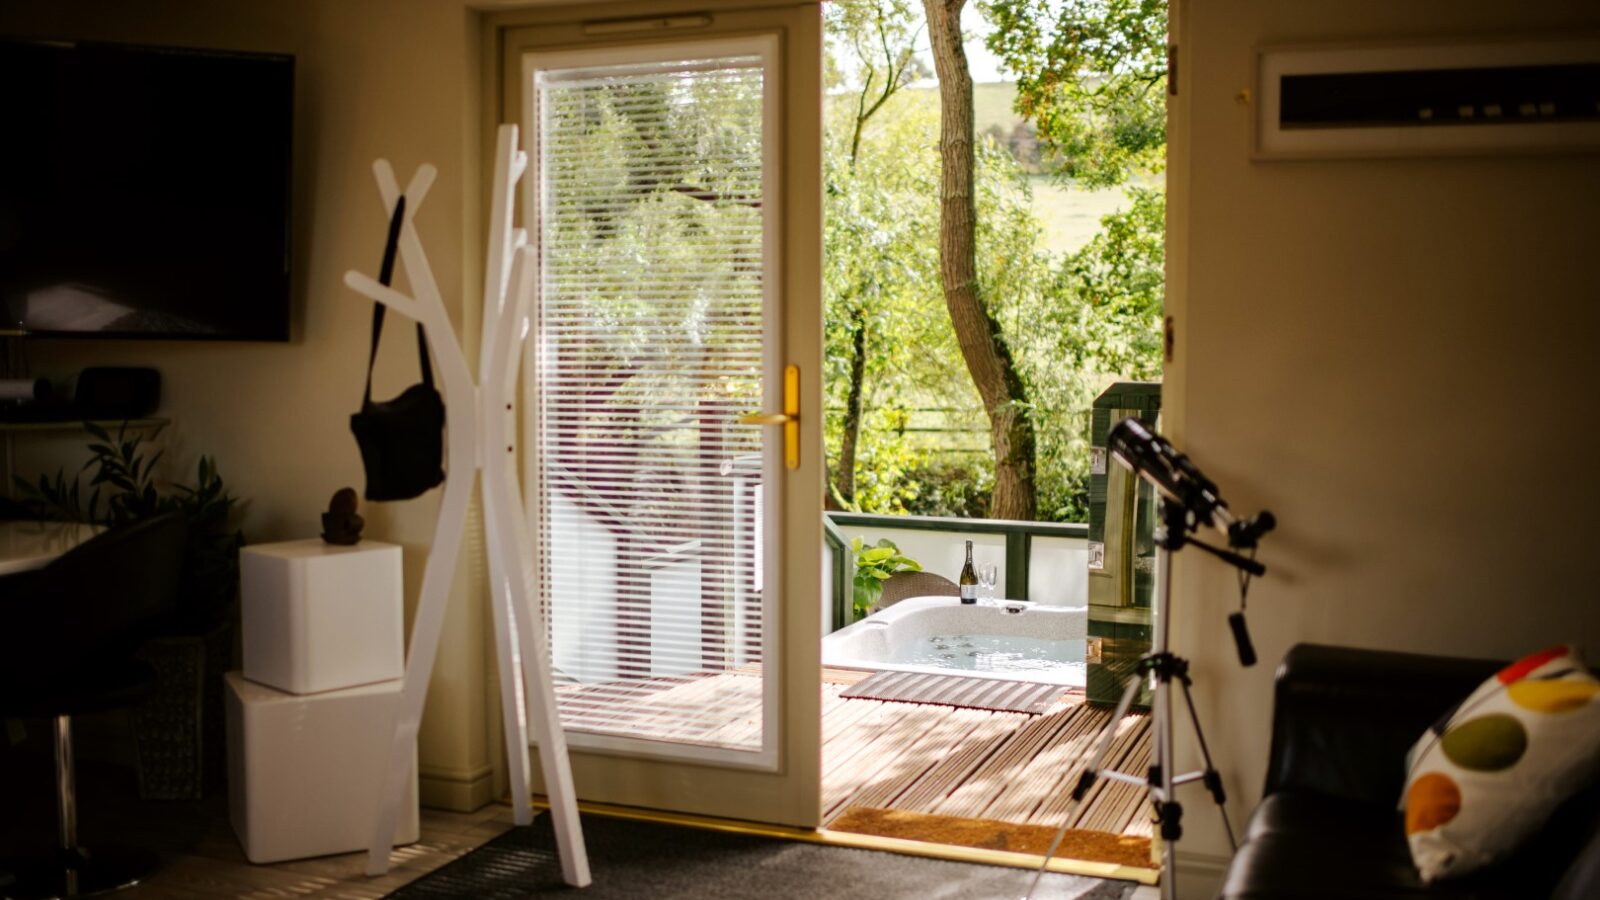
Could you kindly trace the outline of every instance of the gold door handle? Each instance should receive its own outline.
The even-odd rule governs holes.
[[[785,465],[789,469],[797,469],[800,464],[799,423],[800,402],[799,391],[799,371],[796,365],[791,364],[784,368],[784,411],[780,413],[757,413],[741,416],[738,424],[756,426],[782,426],[784,430]]]

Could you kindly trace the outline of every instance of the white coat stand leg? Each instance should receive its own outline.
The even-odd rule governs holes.
[[[565,883],[579,888],[591,881],[540,616],[528,587],[533,568],[515,471],[512,417],[515,379],[533,282],[531,254],[522,250],[523,236],[510,228],[514,186],[526,168],[526,155],[516,150],[516,126],[502,125],[498,133],[495,190],[490,228],[479,382],[474,383],[412,221],[436,173],[430,165],[421,166],[406,189],[407,204],[398,247],[415,297],[409,297],[354,271],[344,277],[350,288],[421,323],[438,366],[447,410],[446,436],[450,467],[412,629],[401,699],[367,861],[368,875],[386,872],[405,779],[411,771],[420,719],[436,655],[476,469],[483,471],[485,525],[505,727],[515,819],[519,825],[530,821],[527,710],[534,709],[533,732],[538,742]],[[401,193],[388,161],[378,160],[373,167],[385,209],[392,213]]]
[[[485,540],[491,581],[490,599],[495,618],[501,703],[515,825],[531,824],[528,740],[517,619],[528,612],[526,607],[519,611],[509,580],[523,574],[505,562],[511,558],[505,545],[506,533],[496,526],[498,507],[505,495],[490,487],[490,471],[501,461],[498,449],[505,440],[499,426],[507,423],[510,410],[500,408],[505,399],[494,389],[496,365],[504,366],[503,354],[496,354],[496,340],[503,330],[508,305],[505,295],[509,257],[515,238],[512,226],[513,190],[526,165],[526,156],[516,149],[517,127],[504,124],[497,134],[496,159],[482,310],[479,377],[484,455],[478,462],[483,472],[482,489]]]
[[[521,651],[518,645],[517,614],[509,584],[510,574],[504,565],[505,555],[500,545],[503,538],[491,527],[485,527],[485,533],[490,579],[490,603],[493,612],[500,681],[500,696],[510,790],[513,801],[513,820],[516,825],[529,825],[532,820],[532,810],[526,799],[530,794],[528,741],[521,664]],[[495,517],[485,472],[484,491],[484,515],[486,523]]]
[[[507,582],[514,600],[525,683],[529,694],[532,732],[540,753],[542,771],[565,882],[580,887],[591,882],[564,733],[561,727],[542,617],[535,616],[536,600],[528,589],[535,575],[531,540],[528,533],[515,466],[514,442],[497,428],[512,421],[509,415],[496,416],[486,415],[489,448],[507,447],[499,463],[485,462],[485,492],[495,496],[493,529],[500,535],[508,569],[520,575]],[[502,324],[489,360],[495,375],[484,382],[487,410],[511,411],[517,373],[536,264],[530,247],[516,248]]]

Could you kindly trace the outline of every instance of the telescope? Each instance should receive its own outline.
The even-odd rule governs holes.
[[[1188,531],[1202,526],[1213,527],[1226,535],[1230,548],[1253,549],[1261,537],[1276,526],[1272,512],[1264,511],[1248,519],[1239,519],[1231,513],[1214,482],[1207,478],[1191,460],[1164,438],[1150,430],[1135,417],[1122,419],[1108,435],[1108,452],[1121,463],[1150,482],[1170,502],[1180,505],[1188,515]],[[1264,574],[1265,568],[1249,560],[1224,558],[1253,575]],[[1250,566],[1240,565],[1241,561],[1252,562]]]
[[[1220,495],[1219,489],[1187,456],[1135,418],[1129,417],[1119,422],[1108,435],[1108,453],[1154,486],[1164,499],[1165,534],[1158,539],[1162,549],[1172,553],[1189,544],[1203,550],[1251,576],[1265,575],[1265,565],[1237,551],[1257,548],[1260,538],[1276,526],[1275,516],[1267,510],[1245,520],[1234,516]],[[1257,658],[1242,611],[1227,616],[1241,666],[1254,666]],[[1215,547],[1194,539],[1189,533],[1205,525],[1225,534],[1230,549]]]
[[[1250,576],[1263,575],[1267,569],[1252,554],[1262,536],[1275,527],[1275,519],[1269,511],[1244,520],[1233,515],[1216,487],[1185,454],[1132,416],[1119,422],[1108,435],[1107,450],[1116,460],[1153,485],[1161,496],[1162,527],[1155,532],[1158,556],[1152,651],[1143,656],[1124,687],[1123,695],[1097,741],[1098,747],[1090,764],[1080,772],[1068,809],[1069,814],[1083,803],[1098,778],[1144,786],[1154,806],[1163,849],[1162,897],[1166,900],[1176,900],[1175,844],[1181,836],[1182,807],[1174,794],[1175,787],[1193,781],[1202,781],[1217,805],[1231,846],[1237,847],[1225,809],[1226,797],[1221,778],[1213,764],[1190,692],[1189,662],[1169,651],[1171,580],[1171,554],[1186,546],[1196,546],[1240,570],[1241,610],[1228,616],[1241,664],[1248,667],[1258,661],[1243,619],[1243,600]],[[1107,760],[1120,723],[1147,678],[1154,680],[1151,705],[1154,754],[1146,773],[1138,775],[1107,769]],[[1204,770],[1178,775],[1174,766],[1172,683],[1180,685],[1204,765]],[[1071,815],[1063,818],[1023,899],[1031,899],[1066,830]],[[1228,548],[1211,546],[1191,537],[1202,526],[1215,528],[1227,537]]]

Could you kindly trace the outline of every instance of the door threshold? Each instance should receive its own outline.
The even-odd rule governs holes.
[[[1003,866],[1030,870],[1038,868],[1043,860],[1041,855],[969,847],[822,829],[813,829],[583,801],[578,802],[581,813],[616,818],[799,841],[823,845],[890,852],[906,855],[968,863]],[[1151,886],[1158,883],[1159,871],[1109,863],[1058,858],[1048,861],[1047,872],[1129,881]],[[549,806],[541,796],[530,801],[535,809],[545,809]]]

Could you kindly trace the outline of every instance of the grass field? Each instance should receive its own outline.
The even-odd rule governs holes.
[[[1014,84],[1007,82],[974,84],[974,119],[975,131],[980,135],[996,124],[1005,132],[1010,132],[1023,121],[1014,111],[1013,106],[1016,92]],[[906,90],[906,96],[927,98],[919,101],[938,106],[938,91],[936,83],[919,84]]]
[[[985,132],[993,125],[998,125],[1008,133],[1023,121],[1014,111],[1015,86],[1009,82],[974,84],[974,118],[975,130],[981,134]]]
[[[1088,190],[1058,183],[1043,174],[1030,177],[1035,210],[1044,226],[1046,246],[1053,255],[1069,254],[1085,245],[1099,230],[1101,217],[1126,208],[1128,200],[1122,188]],[[1008,134],[1023,122],[1014,110],[1015,86],[1008,82],[974,84],[974,123],[976,133],[981,136],[995,125]],[[938,105],[937,86],[920,86],[909,90],[907,100],[920,104]]]
[[[1100,218],[1128,207],[1129,201],[1122,187],[1088,190],[1053,183],[1048,176],[1034,176],[1031,180],[1033,189],[1034,209],[1044,226],[1046,247],[1055,255],[1074,252],[1088,242],[1100,229]]]
[[[1122,188],[1088,190],[1061,183],[1044,174],[1030,176],[1035,210],[1044,226],[1046,247],[1054,255],[1063,255],[1081,248],[1099,231],[1101,217],[1126,208],[1129,202]],[[981,137],[993,126],[1008,134],[1023,122],[1014,110],[1015,86],[1010,82],[979,83],[974,86],[974,121],[976,133]],[[908,89],[885,108],[884,114],[893,115],[897,107],[930,110],[936,115],[939,101],[936,84],[919,85]]]

